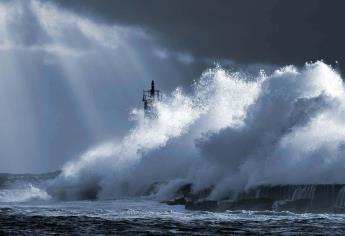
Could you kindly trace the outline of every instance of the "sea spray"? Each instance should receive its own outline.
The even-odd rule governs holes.
[[[65,199],[94,198],[99,197],[106,198],[127,195],[132,195],[137,192],[130,186],[142,181],[141,176],[137,176],[136,168],[140,168],[143,154],[147,156],[146,160],[150,160],[150,153],[156,149],[167,150],[163,148],[170,140],[179,138],[185,141],[182,143],[191,145],[183,148],[195,149],[194,140],[207,132],[232,125],[240,125],[241,118],[244,114],[245,107],[250,104],[256,92],[253,97],[246,96],[245,91],[254,91],[258,89],[254,82],[241,81],[237,74],[228,74],[222,68],[218,67],[204,73],[200,81],[195,82],[193,95],[184,95],[181,89],[177,89],[169,96],[164,96],[163,101],[154,104],[157,114],[157,119],[145,120],[142,109],[134,109],[132,113],[132,119],[136,121],[136,125],[121,142],[111,142],[92,149],[84,154],[77,160],[69,163],[64,166],[62,174],[53,182],[49,190],[52,195]],[[159,174],[169,170],[151,169],[147,171]],[[161,182],[159,175],[155,182]],[[176,154],[184,150],[178,148]],[[164,153],[161,158],[166,158]],[[178,158],[170,157],[178,160]]]
[[[60,195],[67,198],[85,198],[100,196],[107,198],[117,196],[126,195],[130,195],[130,189],[126,189],[126,179],[130,173],[130,169],[139,162],[143,153],[164,146],[169,139],[179,136],[186,132],[191,123],[201,115],[203,111],[202,107],[197,107],[190,98],[184,95],[180,89],[176,89],[170,98],[164,99],[164,102],[158,102],[154,105],[157,112],[157,119],[149,120],[145,120],[142,110],[134,110],[133,114],[137,124],[121,142],[117,143],[110,143],[102,145],[91,150],[82,155],[80,159],[66,164],[60,177],[56,180],[59,186],[62,182],[65,188],[66,186],[68,190]],[[57,191],[55,185],[53,192]],[[97,190],[101,190],[100,194]],[[61,187],[58,191],[62,190]]]
[[[213,183],[215,187],[210,197],[216,199],[227,195],[232,191],[239,191],[261,184],[301,184],[324,183],[344,183],[344,176],[340,167],[344,165],[343,152],[343,141],[345,137],[343,118],[344,100],[344,89],[341,77],[332,68],[321,62],[311,63],[299,70],[291,65],[276,71],[262,82],[259,96],[247,111],[244,121],[245,125],[240,128],[229,128],[213,133],[199,142],[199,146],[204,156],[209,160],[208,165],[202,167],[209,169],[211,164],[218,177]],[[208,176],[214,176],[210,172]],[[194,181],[198,181],[198,175]]]
[[[51,172],[53,173],[37,174],[0,174],[0,203],[29,202],[36,201],[46,201],[52,199],[45,190],[48,182],[56,177],[60,172]]]
[[[18,202],[37,201],[45,201],[51,199],[51,198],[45,191],[45,190],[31,184],[27,184],[17,188],[1,189],[0,190],[0,202],[7,202],[5,203],[14,202]]]
[[[342,80],[339,74],[323,62],[308,63],[301,69],[291,66],[281,68],[268,75],[261,71],[258,75],[249,77],[242,73],[231,73],[218,66],[205,72],[193,86],[193,92],[187,96],[179,88],[171,95],[166,95],[162,102],[155,104],[158,112],[157,119],[148,121],[143,119],[143,110],[135,109],[133,113],[136,125],[122,141],[108,144],[91,150],[77,160],[66,165],[61,176],[54,181],[49,192],[54,196],[71,199],[86,198],[105,198],[123,196],[142,195],[152,184],[162,182],[156,196],[161,199],[166,198],[183,184],[192,183],[195,191],[213,186],[209,199],[218,199],[260,184],[298,184],[343,183],[345,179],[341,166],[345,164],[343,157],[345,132],[344,119],[344,102],[345,94]]]

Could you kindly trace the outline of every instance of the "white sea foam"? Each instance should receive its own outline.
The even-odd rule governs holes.
[[[25,202],[37,200],[49,200],[50,196],[42,189],[38,187],[31,184],[26,184],[23,186],[19,186],[17,187],[13,186],[13,188],[1,189],[0,192],[0,202],[2,203],[21,202]]]

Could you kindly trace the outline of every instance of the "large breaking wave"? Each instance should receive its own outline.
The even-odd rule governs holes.
[[[53,173],[37,174],[0,174],[0,203],[4,203],[36,201],[46,201],[52,199],[45,190],[48,182],[58,176],[59,172],[51,172]]]
[[[147,193],[153,185],[158,188],[155,197],[166,198],[184,183],[192,183],[194,191],[212,187],[210,198],[217,199],[253,186],[265,184],[295,184],[344,183],[345,121],[345,93],[342,78],[331,66],[320,61],[313,63],[308,63],[302,68],[287,66],[271,72],[260,71],[257,76],[243,68],[239,68],[238,72],[228,71],[220,66],[207,70],[192,86],[192,91],[187,93],[181,87],[169,94],[165,94],[164,99],[156,105],[157,119],[145,121],[142,109],[134,109],[131,116],[134,126],[124,137],[103,144],[89,150],[79,158],[66,164],[61,174],[50,183],[48,190],[49,194],[60,199],[111,198],[123,196],[137,196]],[[20,89],[16,90],[13,86],[22,82],[25,89],[29,83],[27,79],[48,65],[62,76],[66,77],[82,111],[83,117],[93,130],[103,130],[102,123],[93,100],[99,96],[89,97],[99,80],[86,86],[86,77],[113,77],[116,70],[125,75],[126,82],[116,83],[117,88],[111,93],[120,94],[114,102],[117,108],[127,106],[126,100],[134,96],[122,97],[127,92],[136,93],[141,85],[129,78],[147,77],[146,64],[139,58],[150,55],[157,49],[147,35],[139,30],[101,24],[71,12],[67,12],[53,5],[34,0],[29,1],[18,0],[0,4],[0,50],[10,57],[3,57],[2,69],[4,81],[4,101],[20,101],[17,108],[3,111],[3,127],[14,127],[22,122],[11,123],[13,117],[25,117],[25,121],[35,119],[34,113],[29,115],[27,111],[37,111],[20,103],[30,97]],[[3,132],[5,140],[14,140],[8,152],[18,157],[17,150],[24,155],[37,142],[28,142],[30,137],[39,132],[33,128],[42,126],[37,121],[37,127],[28,121],[21,143],[11,128]],[[13,59],[28,58],[27,63],[22,65]],[[22,187],[35,195],[36,190],[29,185]],[[5,191],[3,197],[10,200],[12,192]],[[132,47],[131,42],[144,41],[144,43]],[[137,55],[136,50],[148,48]],[[47,103],[47,114],[51,114],[49,104]],[[125,67],[122,61],[131,61]],[[129,67],[137,72],[131,75]],[[124,125],[123,119],[117,119],[121,121],[118,126]],[[37,150],[41,150],[43,145],[37,145]],[[108,86],[106,82],[99,91]],[[35,137],[40,141],[47,139]],[[27,29],[36,29],[34,33]],[[16,98],[23,93],[21,99]],[[84,91],[83,87],[90,87]]]
[[[121,141],[111,142],[90,150],[78,159],[65,165],[61,175],[50,185],[49,192],[54,196],[70,199],[91,198],[109,198],[144,194],[155,183],[160,183],[156,197],[164,198],[183,183],[193,183],[194,190],[213,187],[210,197],[217,199],[236,191],[240,191],[249,187],[262,184],[283,184],[344,183],[345,177],[343,170],[344,165],[345,139],[344,106],[345,93],[341,77],[334,69],[319,60],[314,63],[307,63],[302,69],[291,66],[281,68],[268,75],[262,70],[258,76],[250,76],[246,74],[229,72],[218,66],[205,72],[193,86],[193,92],[187,95],[179,88],[156,105],[157,111],[157,119],[148,121],[143,119],[143,109],[134,109],[132,117],[136,124]]]

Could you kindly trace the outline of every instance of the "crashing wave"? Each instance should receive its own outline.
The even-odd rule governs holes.
[[[306,64],[302,69],[291,66],[278,69],[268,76],[262,71],[256,76],[249,77],[245,74],[229,72],[218,66],[205,72],[200,79],[194,83],[192,94],[185,94],[180,88],[170,95],[165,95],[163,100],[157,104],[157,119],[149,122],[144,120],[143,111],[135,108],[132,115],[137,125],[119,142],[112,142],[90,150],[80,158],[67,164],[60,175],[48,189],[53,196],[70,199],[91,198],[111,198],[121,196],[143,195],[155,182],[162,182],[156,196],[163,199],[166,193],[173,192],[185,182],[192,183],[194,191],[213,187],[209,199],[219,199],[254,186],[265,184],[324,184],[345,183],[345,176],[341,168],[345,164],[343,160],[345,131],[344,117],[345,93],[341,76],[333,69],[321,61]]]
[[[47,192],[40,188],[31,184],[24,184],[26,185],[19,187],[21,188],[1,189],[0,192],[0,202],[10,203],[11,202],[22,202],[42,200],[48,200],[51,198],[47,193]]]

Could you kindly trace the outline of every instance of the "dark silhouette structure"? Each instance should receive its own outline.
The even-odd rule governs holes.
[[[155,85],[154,80],[152,80],[151,85],[151,89],[149,90],[143,90],[143,96],[142,100],[144,104],[144,110],[146,119],[147,118],[152,118],[156,117],[156,113],[153,105],[155,101],[157,101],[161,100],[161,98],[160,91],[155,89]]]

